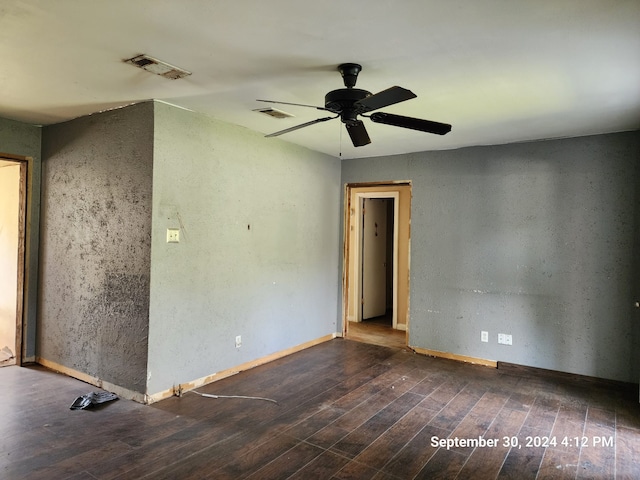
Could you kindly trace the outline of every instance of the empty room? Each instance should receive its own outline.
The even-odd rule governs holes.
[[[150,1],[7,0],[0,6],[0,315],[0,439],[0,477],[10,479],[351,479],[640,478],[640,188],[640,3],[620,0],[512,2],[364,1]]]

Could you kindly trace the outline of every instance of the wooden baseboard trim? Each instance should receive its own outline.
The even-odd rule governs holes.
[[[141,403],[147,403],[145,400],[146,395],[133,391],[79,371],[40,357],[35,357],[36,363],[37,363],[49,369],[79,380],[115,394],[122,398],[132,400]]]
[[[613,388],[619,390],[630,390],[637,393],[639,387],[638,384],[583,375],[522,365],[499,361],[497,368],[503,373],[522,376],[531,376],[541,378],[546,378],[562,382],[577,383],[590,386],[604,388]]]
[[[174,388],[169,389],[150,395],[146,395],[145,402],[147,404],[152,404],[173,396],[180,396],[181,392],[178,391],[178,388],[174,387]]]
[[[498,362],[493,360],[489,360],[480,358],[456,354],[448,352],[444,352],[435,350],[425,349],[418,347],[409,347],[415,352],[419,354],[440,358],[450,359],[462,362],[486,366],[494,368],[497,368]]]
[[[183,383],[166,390],[146,396],[147,403],[151,404],[175,395],[180,396],[186,392],[223,379],[228,377],[270,362],[336,338],[337,334],[333,333],[317,339],[268,355],[210,375],[185,383]]]

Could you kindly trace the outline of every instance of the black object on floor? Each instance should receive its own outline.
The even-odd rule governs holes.
[[[95,405],[118,399],[118,396],[112,393],[108,392],[92,392],[76,398],[70,407],[71,410],[85,409],[89,408]]]

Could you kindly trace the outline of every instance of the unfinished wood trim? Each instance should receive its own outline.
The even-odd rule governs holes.
[[[12,161],[26,161],[31,159],[32,158],[23,156],[0,152],[0,159]]]
[[[410,318],[409,308],[410,304],[410,269],[412,181],[403,180],[401,181],[390,181],[359,183],[345,183],[344,188],[343,267],[342,312],[342,335],[347,338],[349,321],[359,321],[359,280],[357,272],[353,270],[354,264],[359,264],[359,250],[357,246],[359,240],[357,223],[361,198],[375,198],[392,197],[396,199],[394,206],[394,322],[394,329],[407,331]]]
[[[18,227],[17,231],[18,241],[16,256],[16,293],[15,316],[15,332],[13,345],[10,346],[14,352],[14,356],[15,364],[19,366],[24,365],[22,348],[23,342],[24,307],[26,260],[27,206],[27,195],[28,163],[31,157],[27,157],[4,153],[0,153],[0,160],[9,162],[12,166],[16,166],[19,168],[18,189]]]
[[[449,359],[463,362],[468,363],[482,365],[494,368],[498,368],[498,363],[497,361],[468,356],[434,350],[426,349],[418,347],[409,347],[414,351],[419,354],[441,358]]]
[[[125,388],[100,379],[95,377],[46,359],[40,357],[36,357],[36,362],[45,367],[52,370],[77,379],[97,387],[115,394],[122,398],[135,401],[139,403],[146,403],[145,400],[146,395]],[[74,400],[75,399],[70,399],[69,404]]]
[[[389,181],[373,182],[351,183],[347,184],[348,187],[355,188],[364,188],[386,186],[390,186],[394,187],[401,186],[411,186],[411,180],[399,180],[397,181],[391,180]]]
[[[334,333],[305,343],[271,354],[207,376],[185,383],[180,384],[169,389],[149,395],[145,395],[145,403],[151,404],[175,395],[180,396],[186,392],[242,372],[270,362],[336,338],[336,334]]]
[[[170,389],[166,390],[150,395],[145,395],[145,399],[144,404],[152,404],[171,397],[177,395],[175,387]]]
[[[30,363],[35,361],[35,349],[37,325],[38,270],[38,243],[40,227],[38,223],[33,221],[33,211],[40,212],[40,197],[34,193],[40,191],[39,183],[34,185],[34,175],[37,170],[33,157],[23,157],[27,167],[25,207],[25,247],[24,270],[23,308],[22,323],[22,337],[21,341],[22,349],[22,364]],[[31,355],[27,358],[27,349],[32,346]]]
[[[350,274],[350,230],[351,194],[350,192],[351,188],[349,184],[345,184],[343,196],[345,207],[343,211],[344,216],[343,221],[343,255],[342,294],[342,326],[341,337],[346,337],[347,331],[347,326],[349,319],[349,286],[351,281]]]
[[[23,334],[24,312],[25,275],[26,267],[26,246],[27,178],[27,162],[22,160],[19,164],[20,168],[19,189],[18,236],[17,268],[16,315],[15,344],[15,354],[16,364],[20,366],[23,364]]]
[[[20,216],[19,223],[18,298],[16,326],[16,365],[22,365],[37,362],[37,357],[33,356],[26,357],[26,350],[29,322],[30,317],[35,317],[35,312],[30,312],[28,299],[37,297],[37,285],[33,283],[30,277],[35,275],[37,283],[37,274],[30,271],[31,258],[33,246],[32,235],[32,228],[39,229],[38,225],[33,225],[31,216],[34,208],[39,209],[39,199],[32,198],[34,189],[33,180],[34,169],[33,162],[33,157],[0,152],[0,159],[20,163]],[[34,318],[32,328],[34,328],[36,320]]]

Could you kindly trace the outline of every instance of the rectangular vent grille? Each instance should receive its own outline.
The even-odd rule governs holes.
[[[294,115],[284,111],[269,107],[267,108],[263,108],[252,110],[278,119],[280,119],[294,117]]]
[[[143,54],[123,61],[138,67],[150,72],[164,77],[170,79],[179,79],[191,75],[191,72],[185,70],[144,54]]]

